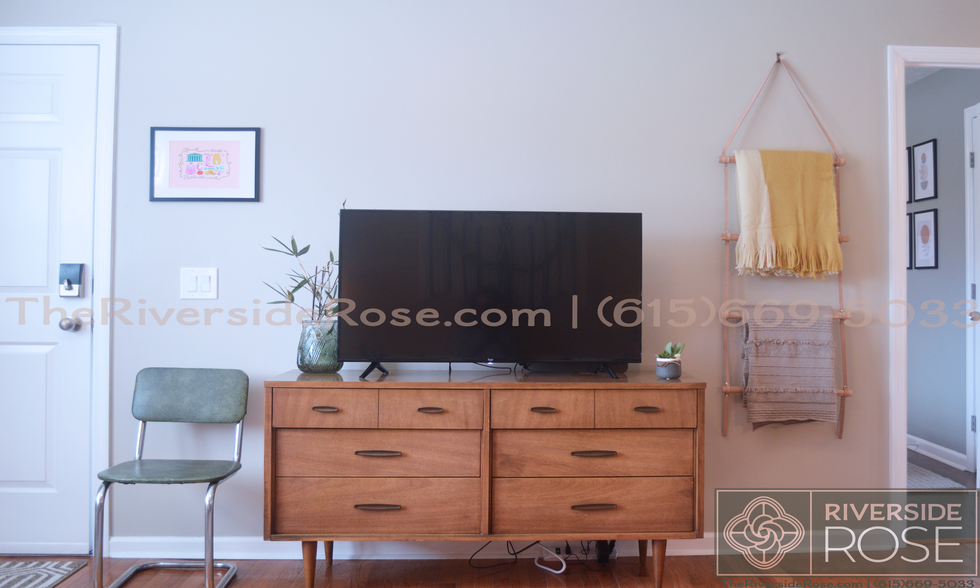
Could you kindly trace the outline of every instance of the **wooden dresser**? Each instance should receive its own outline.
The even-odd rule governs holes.
[[[629,372],[616,381],[607,376],[525,375],[493,375],[486,372],[403,372],[371,381],[357,379],[358,373],[304,374],[294,370],[265,383],[265,444],[264,539],[302,541],[307,588],[312,588],[317,541],[324,541],[329,567],[334,540],[639,540],[641,575],[647,575],[648,540],[653,540],[653,577],[660,586],[667,539],[703,537],[704,383],[687,378],[661,381],[651,372]]]

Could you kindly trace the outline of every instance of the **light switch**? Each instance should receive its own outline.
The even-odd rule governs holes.
[[[180,293],[180,299],[217,299],[217,268],[181,268]]]

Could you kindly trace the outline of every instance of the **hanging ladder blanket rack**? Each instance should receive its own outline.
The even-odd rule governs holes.
[[[845,165],[845,161],[814,109],[807,99],[791,70],[781,59],[781,54],[777,52],[775,61],[726,143],[718,160],[724,167],[725,215],[724,222],[725,230],[721,237],[724,242],[725,252],[724,279],[724,301],[730,301],[731,243],[738,240],[739,234],[730,232],[730,196],[729,165],[736,163],[734,155],[728,155],[730,147],[738,131],[764,88],[778,67],[783,66],[824,135],[830,144],[834,153],[834,188],[836,200],[838,242],[843,243],[849,242],[850,237],[840,234],[840,189],[839,170]],[[840,331],[841,367],[843,388],[836,390],[839,401],[837,428],[837,439],[842,438],[843,434],[846,398],[852,396],[848,383],[844,321],[851,319],[851,313],[844,310],[843,283],[843,270],[837,272],[839,312],[834,312],[831,317],[838,321]],[[724,374],[725,382],[722,388],[724,398],[722,432],[723,436],[727,436],[729,415],[729,395],[743,393],[743,387],[730,385],[730,364],[728,344],[728,327],[722,329],[724,364]],[[743,313],[736,311],[725,313],[724,319],[740,320]]]

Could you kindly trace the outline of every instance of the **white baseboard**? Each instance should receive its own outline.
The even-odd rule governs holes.
[[[468,559],[483,544],[477,541],[444,542],[428,541],[365,541],[357,542],[337,541],[334,546],[334,560],[359,559]],[[203,537],[112,537],[109,541],[109,558],[125,558],[191,559],[203,557]],[[302,559],[300,543],[289,541],[265,541],[260,537],[215,537],[215,559],[250,560]],[[714,533],[706,533],[703,539],[669,540],[667,555],[712,555],[714,551]],[[502,541],[494,541],[476,555],[476,559],[507,558],[506,544]],[[638,556],[638,542],[631,540],[617,541],[617,549],[620,557]],[[520,557],[536,557],[541,550],[532,549],[523,553]],[[559,541],[545,541],[545,545],[552,548],[565,545]],[[318,559],[323,557],[322,547],[318,547]],[[527,543],[514,543],[518,550]],[[579,545],[575,541],[571,547],[577,551]]]
[[[89,543],[7,543],[0,542],[0,554],[9,555],[36,555],[40,554],[51,555],[87,555],[90,551]]]
[[[928,457],[964,471],[969,471],[970,465],[967,460],[967,455],[941,446],[909,434],[907,436],[907,442],[909,449]]]

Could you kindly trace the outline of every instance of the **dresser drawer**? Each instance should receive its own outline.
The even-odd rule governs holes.
[[[694,478],[690,477],[652,478],[495,478],[492,483],[492,504],[491,533],[512,534],[559,533],[628,533],[693,532],[695,516]]]
[[[502,430],[493,432],[492,473],[493,477],[580,477],[621,476],[694,476],[694,430],[686,429],[605,430],[601,429],[580,430],[538,430],[532,431]]]
[[[379,391],[379,427],[386,429],[408,428],[415,429],[483,429],[483,394],[482,390],[420,389],[391,389]]]
[[[387,430],[345,429],[340,430],[282,429],[275,432],[276,475],[281,476],[320,477],[479,477],[481,464],[480,445],[480,431]]]
[[[281,388],[274,390],[273,403],[273,428],[378,428],[378,389],[333,389]]]
[[[596,394],[595,409],[595,427],[602,428],[696,428],[698,424],[697,392],[693,390],[597,390]]]
[[[282,534],[359,535],[382,534],[478,534],[480,530],[480,480],[476,478],[280,478],[276,479],[275,515],[273,522],[274,532]]]
[[[593,428],[595,421],[595,399],[593,390],[571,390],[522,389],[518,390],[491,390],[491,426],[495,429],[556,429]]]

